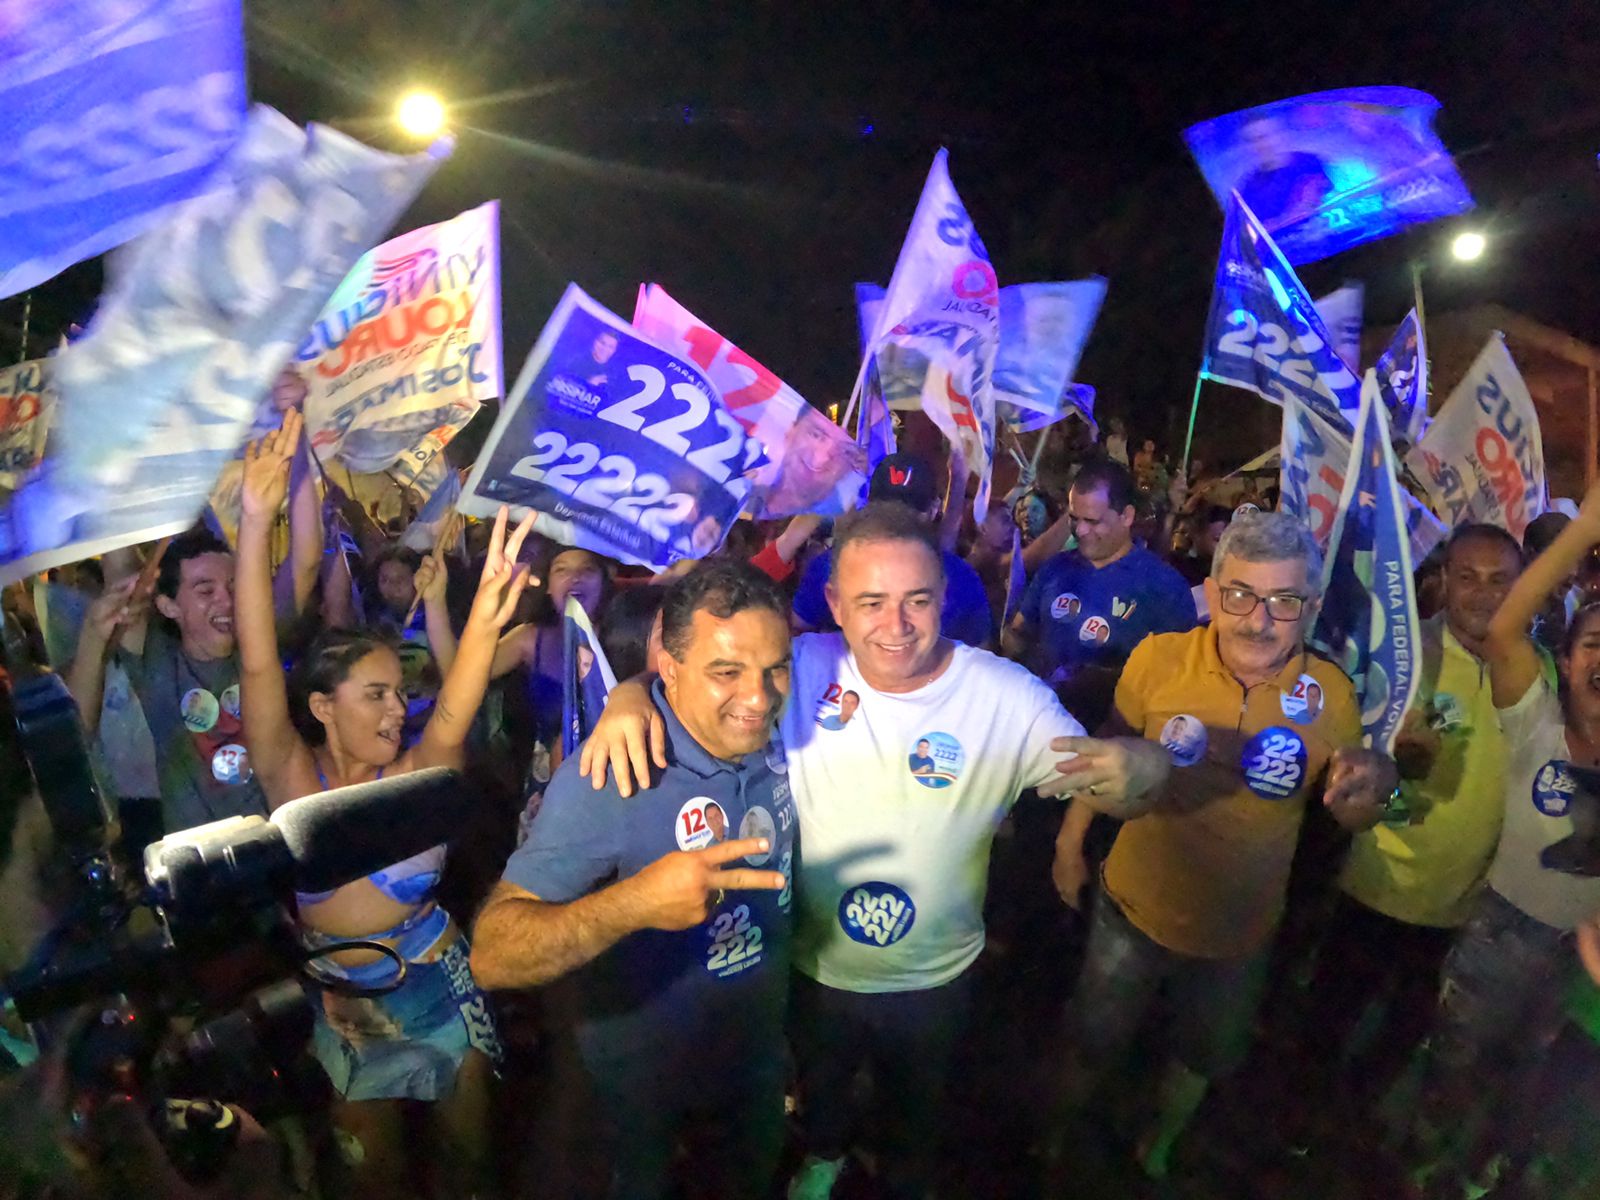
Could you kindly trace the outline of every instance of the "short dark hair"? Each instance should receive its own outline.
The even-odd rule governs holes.
[[[1570,522],[1570,518],[1566,514],[1556,510],[1550,510],[1540,515],[1529,522],[1524,531],[1523,548],[1528,558],[1536,557],[1549,547]]]
[[[1524,549],[1514,536],[1501,527],[1486,523],[1476,522],[1461,525],[1453,530],[1444,546],[1443,559],[1447,568],[1456,546],[1472,541],[1495,543],[1510,551],[1520,567],[1524,562]]]
[[[853,542],[888,541],[913,541],[926,546],[943,572],[943,556],[931,523],[915,510],[897,501],[874,501],[840,517],[835,524],[833,541],[830,552],[830,577],[836,575],[840,558],[844,549]]]
[[[174,600],[182,579],[181,569],[183,562],[212,553],[229,555],[233,553],[229,546],[208,529],[199,527],[174,537],[160,563],[157,578],[157,592]]]
[[[721,620],[750,609],[767,609],[778,615],[787,628],[789,608],[778,588],[767,575],[746,563],[724,559],[705,561],[669,586],[662,604],[663,647],[680,662],[688,651],[695,612],[703,610]]]
[[[386,545],[374,555],[371,565],[372,576],[375,580],[382,565],[391,561],[401,563],[414,573],[420,569],[423,556],[417,551],[398,543],[391,543]]]
[[[621,588],[601,612],[596,631],[607,660],[619,680],[631,678],[653,668],[655,663],[647,661],[649,638],[656,616],[663,606],[667,589],[664,585],[645,583]]]
[[[1098,490],[1105,490],[1109,504],[1118,514],[1128,508],[1137,506],[1138,492],[1131,473],[1127,467],[1109,458],[1096,458],[1085,462],[1080,468],[1071,485],[1071,489],[1086,493]]]

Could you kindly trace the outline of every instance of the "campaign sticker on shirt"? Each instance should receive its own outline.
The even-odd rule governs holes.
[[[205,733],[215,726],[219,716],[220,708],[217,698],[209,691],[203,688],[195,687],[187,691],[182,698],[180,705],[180,712],[186,728],[193,733]]]
[[[908,758],[908,766],[914,778],[922,785],[931,788],[945,788],[957,781],[963,769],[965,757],[960,743],[953,736],[940,732],[932,732],[923,735],[914,742]]]
[[[773,773],[779,775],[787,775],[788,769],[785,751],[775,738],[766,751],[765,760],[767,768]]]
[[[221,746],[212,756],[211,768],[214,778],[223,784],[232,785],[244,783],[251,778],[252,772],[245,747],[235,742]]]
[[[1575,781],[1567,769],[1568,764],[1563,760],[1551,759],[1535,775],[1531,791],[1533,804],[1540,813],[1548,817],[1557,818],[1567,816],[1577,787]]]
[[[1259,732],[1247,742],[1242,753],[1241,766],[1248,788],[1257,795],[1266,799],[1283,799],[1295,794],[1305,778],[1307,755],[1305,744],[1299,735],[1286,727],[1270,727]]]
[[[1174,765],[1182,767],[1194,766],[1204,756],[1208,743],[1208,735],[1205,725],[1197,717],[1187,714],[1177,714],[1170,718],[1163,727],[1160,736],[1160,744],[1167,749]]]
[[[1299,724],[1312,724],[1321,713],[1323,705],[1323,691],[1319,682],[1309,674],[1300,674],[1290,689],[1279,694],[1283,715]]]
[[[674,828],[676,843],[681,850],[690,851],[702,849],[711,844],[725,839],[727,835],[727,814],[716,801],[705,797],[697,797],[689,800],[681,807]]]
[[[839,906],[839,923],[844,932],[853,940],[870,947],[886,947],[904,938],[914,924],[916,913],[915,906],[908,894],[896,885],[881,881],[870,881],[848,888],[841,898]]]
[[[1465,727],[1467,719],[1465,709],[1459,698],[1452,694],[1440,692],[1434,695],[1430,708],[1429,724],[1435,730],[1442,733],[1454,732]]]
[[[1261,513],[1261,509],[1255,504],[1248,501],[1237,506],[1233,513],[1233,518],[1236,519],[1249,515]]]
[[[229,686],[222,694],[220,698],[220,704],[222,711],[233,717],[238,718],[241,712],[240,699],[240,685],[236,683]]]
[[[858,710],[861,702],[860,694],[854,690],[845,689],[839,692],[837,699],[818,712],[817,723],[821,729],[832,731],[841,730],[847,726]]]
[[[1082,609],[1082,603],[1079,597],[1071,593],[1062,593],[1053,600],[1051,606],[1051,614],[1054,620],[1061,621],[1068,620],[1076,617]]]
[[[753,921],[750,907],[746,904],[739,904],[729,910],[716,913],[709,924],[706,969],[718,978],[730,977],[757,965],[762,960],[763,936],[760,926]]]
[[[776,831],[776,826],[770,813],[764,807],[754,806],[747,811],[741,821],[738,835],[740,839],[755,838],[764,838],[769,840],[769,848]],[[771,850],[764,852],[758,852],[746,856],[744,860],[752,866],[761,867],[769,861]]]
[[[1079,629],[1078,634],[1081,643],[1096,645],[1103,645],[1108,641],[1111,630],[1109,623],[1102,616],[1094,615],[1085,619]]]
[[[778,904],[781,911],[788,912],[791,905],[793,890],[792,868],[793,850],[790,846],[784,850],[780,860],[778,868],[784,878],[784,886],[778,897]]]

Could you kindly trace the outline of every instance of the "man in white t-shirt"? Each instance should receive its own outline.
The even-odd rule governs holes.
[[[967,1006],[971,983],[965,973],[984,948],[983,906],[993,833],[1022,791],[1034,787],[1047,796],[1076,794],[1088,805],[1119,816],[1135,815],[1168,774],[1166,752],[1143,739],[1090,740],[1049,689],[1023,667],[940,636],[943,566],[931,527],[902,504],[874,504],[842,518],[836,525],[827,598],[841,632],[796,638],[790,700],[780,727],[800,827],[792,1034],[800,1073],[805,1161],[788,1194],[808,1200],[830,1195],[852,1133],[851,1083],[860,1067],[870,1060],[887,1125],[881,1171],[890,1196],[922,1196],[930,1183],[943,1089]],[[583,756],[587,773],[635,775],[646,766],[642,735],[649,717],[626,686],[615,692]],[[857,699],[849,721],[834,720],[851,692]],[[665,764],[655,739],[655,762]]]

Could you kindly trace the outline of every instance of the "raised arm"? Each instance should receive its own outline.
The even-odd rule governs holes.
[[[951,440],[948,458],[949,476],[938,534],[940,546],[945,551],[953,550],[958,542],[966,507],[966,488],[968,473],[965,457],[958,441]]]
[[[150,592],[141,586],[141,576],[133,574],[107,586],[103,593],[88,609],[80,633],[77,651],[68,669],[65,682],[79,710],[85,732],[91,736],[96,733],[101,713],[106,663],[122,630],[130,624],[144,621],[143,610],[149,606]]]
[[[1490,669],[1493,699],[1497,708],[1510,708],[1526,693],[1539,674],[1539,657],[1528,631],[1533,618],[1542,608],[1547,597],[1570,576],[1589,549],[1600,542],[1600,481],[1587,492],[1577,518],[1570,522],[1550,546],[1522,572],[1491,619],[1483,648]]]
[[[246,448],[235,579],[235,621],[241,680],[241,721],[252,764],[271,808],[293,799],[289,782],[293,767],[309,769],[310,751],[294,728],[290,716],[287,689],[277,643],[269,544],[274,521],[288,491],[290,463],[304,423],[299,413],[291,409],[280,428]]]
[[[448,576],[444,555],[437,549],[420,563],[413,582],[424,609],[429,648],[442,678],[449,674],[455,660],[457,641],[450,619],[446,599]]]
[[[401,758],[402,771],[432,766],[460,766],[469,729],[485,694],[501,631],[514,611],[528,578],[528,566],[517,562],[518,555],[535,517],[531,511],[514,532],[507,536],[508,510],[503,505],[497,516],[480,583],[450,669],[444,679],[433,712],[418,743]]]
[[[287,575],[287,582],[279,590],[286,593],[289,609],[280,608],[280,616],[288,619],[302,614],[317,584],[322,561],[325,538],[322,520],[322,506],[317,487],[317,471],[308,442],[302,438],[291,470],[289,505],[289,555],[279,570],[280,575]]]

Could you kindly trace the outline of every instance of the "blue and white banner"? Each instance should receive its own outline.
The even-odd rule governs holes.
[[[1355,684],[1367,746],[1389,754],[1415,691],[1421,656],[1406,508],[1375,373],[1367,373],[1351,451],[1351,463],[1324,567],[1322,607],[1309,641],[1312,647],[1327,655]]]
[[[563,615],[563,712],[562,749],[564,758],[572,756],[592,731],[611,691],[617,686],[617,681],[588,615],[576,598],[568,596]]]
[[[1429,425],[1427,355],[1417,311],[1412,310],[1402,322],[1376,365],[1378,384],[1396,442],[1409,448],[1421,441]]]
[[[1532,398],[1498,332],[1491,337],[1417,445],[1406,455],[1406,462],[1422,484],[1435,511],[1450,529],[1467,522],[1485,522],[1503,527],[1520,541],[1528,522],[1545,511],[1548,502],[1541,429]]]
[[[717,549],[750,495],[751,483],[745,476],[762,458],[762,447],[727,410],[719,394],[699,368],[663,350],[573,285],[569,286],[529,356],[469,478],[458,509],[468,515],[491,516],[501,504],[537,513],[535,528],[557,541],[660,570],[683,558],[701,558]]]
[[[219,170],[226,184],[192,201],[131,248],[122,274],[112,283],[88,332],[58,356],[59,411],[46,460],[0,515],[0,583],[117,547],[179,532],[195,522],[222,469],[245,440],[260,400],[310,323],[351,265],[407,207],[438,164],[430,154],[405,157],[375,151],[328,127],[302,130],[269,108],[253,109],[244,138]]]
[[[987,511],[996,435],[994,372],[999,340],[999,289],[989,256],[950,180],[945,149],[936,155],[878,314],[867,359],[876,355],[885,393],[892,402],[897,354],[918,354],[929,363],[920,390],[922,408],[951,443],[960,442],[970,472],[980,477],[973,513],[981,522]],[[852,400],[858,400],[868,363],[864,362]]]
[[[0,298],[24,291],[151,228],[171,207],[211,187],[210,175],[238,136],[246,111],[241,0],[19,0],[0,7],[0,113],[6,114],[0,160]]]
[[[834,516],[853,508],[866,483],[866,457],[853,440],[779,377],[692,314],[656,284],[641,286],[633,321],[635,329],[659,345],[700,368],[721,395],[730,414],[763,445],[768,462],[758,467],[753,479],[752,515],[763,520],[808,512]]]
[[[424,554],[431,552],[445,523],[456,513],[462,490],[460,474],[441,453],[436,458],[437,468],[431,463],[424,473],[424,478],[432,480],[431,493],[401,539],[403,545]]]
[[[1229,204],[1208,322],[1201,375],[1214,381],[1254,391],[1268,401],[1282,405],[1290,398],[1298,400],[1340,431],[1348,433],[1360,400],[1359,380],[1334,350],[1332,337],[1291,266],[1237,194]]]
[[[867,371],[856,419],[855,440],[865,456],[865,471],[868,481],[880,461],[897,450],[897,439],[891,407],[884,395],[876,356],[868,356]],[[864,485],[861,498],[863,503],[867,489]]]
[[[861,353],[864,357],[870,348],[875,333],[885,294],[885,288],[878,284],[858,282],[855,286],[855,297],[858,320],[858,333]]]
[[[1331,426],[1310,409],[1291,397],[1284,403],[1280,449],[1280,487],[1279,510],[1291,513],[1310,528],[1320,547],[1327,550],[1335,525],[1345,487],[1351,452],[1351,442],[1345,434]]]
[[[998,414],[1015,432],[1028,432],[1046,427],[1076,410],[1094,427],[1093,390],[1072,383],[1078,362],[1105,296],[1108,282],[1100,276],[1078,281],[1011,285],[1000,290],[999,344],[995,366],[994,387]]]
[[[1021,530],[1013,524],[1013,533],[1011,553],[1009,563],[1007,591],[1005,596],[1001,628],[1009,628],[1013,618],[1019,610],[1026,588],[1027,581],[1025,564],[1023,560],[1023,548]]]
[[[1237,191],[1270,231],[1292,263],[1312,262],[1422,222],[1465,211],[1474,201],[1432,126],[1439,102],[1426,93],[1399,87],[1365,87],[1322,92],[1283,100],[1206,121],[1186,130],[1184,136],[1217,200],[1225,206]]]
[[[1315,300],[1314,305],[1330,335],[1332,347],[1353,373],[1360,370],[1361,347],[1364,313],[1364,285],[1358,282],[1346,282],[1343,286],[1328,294]]]

